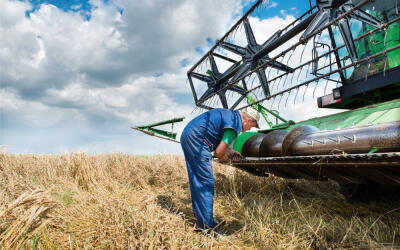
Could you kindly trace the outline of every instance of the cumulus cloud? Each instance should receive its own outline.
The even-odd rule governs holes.
[[[24,147],[18,139],[37,129],[37,134],[43,135],[43,130],[51,137],[58,133],[60,139],[67,129],[75,131],[75,137],[86,137],[79,139],[62,139],[58,141],[48,139],[49,143],[45,145],[38,145],[36,150],[26,146],[26,150],[38,153],[39,148],[51,151],[58,151],[61,146],[51,147],[51,143],[59,143],[64,148],[72,149],[84,144],[88,150],[91,144],[94,148],[100,148],[105,142],[94,138],[102,134],[104,130],[125,131],[125,136],[130,133],[129,125],[141,124],[183,115],[191,116],[193,106],[178,98],[183,96],[186,101],[191,94],[186,82],[186,68],[182,68],[182,60],[188,66],[200,56],[194,48],[207,49],[210,45],[205,38],[218,39],[235,19],[243,4],[240,0],[202,1],[177,0],[173,1],[90,1],[91,9],[89,14],[79,6],[71,6],[71,10],[64,10],[50,4],[43,3],[36,6],[23,1],[0,0],[2,8],[0,9],[1,23],[0,27],[1,101],[2,134],[0,144],[17,144],[22,152]],[[71,137],[72,133],[66,133]]]

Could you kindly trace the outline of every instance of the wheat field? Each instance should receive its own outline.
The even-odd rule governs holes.
[[[286,180],[272,176],[267,178],[255,177],[229,166],[214,163],[214,174],[216,178],[216,190],[214,210],[216,219],[227,222],[218,229],[225,235],[217,239],[197,231],[192,211],[185,164],[182,156],[161,155],[149,156],[140,156],[125,154],[105,154],[89,155],[82,153],[55,155],[18,155],[2,153],[0,157],[0,249],[136,249],[140,248],[159,249],[189,248],[194,249],[248,249],[371,248],[395,248],[400,245],[400,202],[349,203],[337,192],[338,186],[333,182],[313,182],[297,180]]]

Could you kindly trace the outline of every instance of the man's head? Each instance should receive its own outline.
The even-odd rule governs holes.
[[[248,131],[249,130],[253,127],[255,127],[259,128],[258,121],[259,123],[260,116],[258,112],[254,109],[251,107],[247,107],[249,108],[244,109],[241,111],[242,123],[242,132]]]

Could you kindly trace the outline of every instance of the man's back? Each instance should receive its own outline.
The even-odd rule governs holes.
[[[198,116],[191,121],[186,127],[182,135],[189,133],[193,133],[198,135],[202,137],[210,148],[210,151],[214,151],[218,145],[222,138],[225,129],[230,128],[234,130],[238,135],[242,129],[242,124],[241,117],[239,111],[234,111],[226,109],[213,109]]]

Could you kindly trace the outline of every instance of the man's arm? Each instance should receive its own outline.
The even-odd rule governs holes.
[[[225,162],[229,161],[230,158],[233,158],[235,160],[239,160],[242,156],[237,152],[228,147],[236,137],[236,133],[233,129],[227,128],[229,129],[225,129],[223,137],[215,152],[216,155],[220,161],[221,162]]]
[[[229,161],[228,155],[226,154],[228,147],[226,143],[227,142],[221,141],[217,148],[216,147],[215,153],[218,158],[220,162],[225,162]]]

